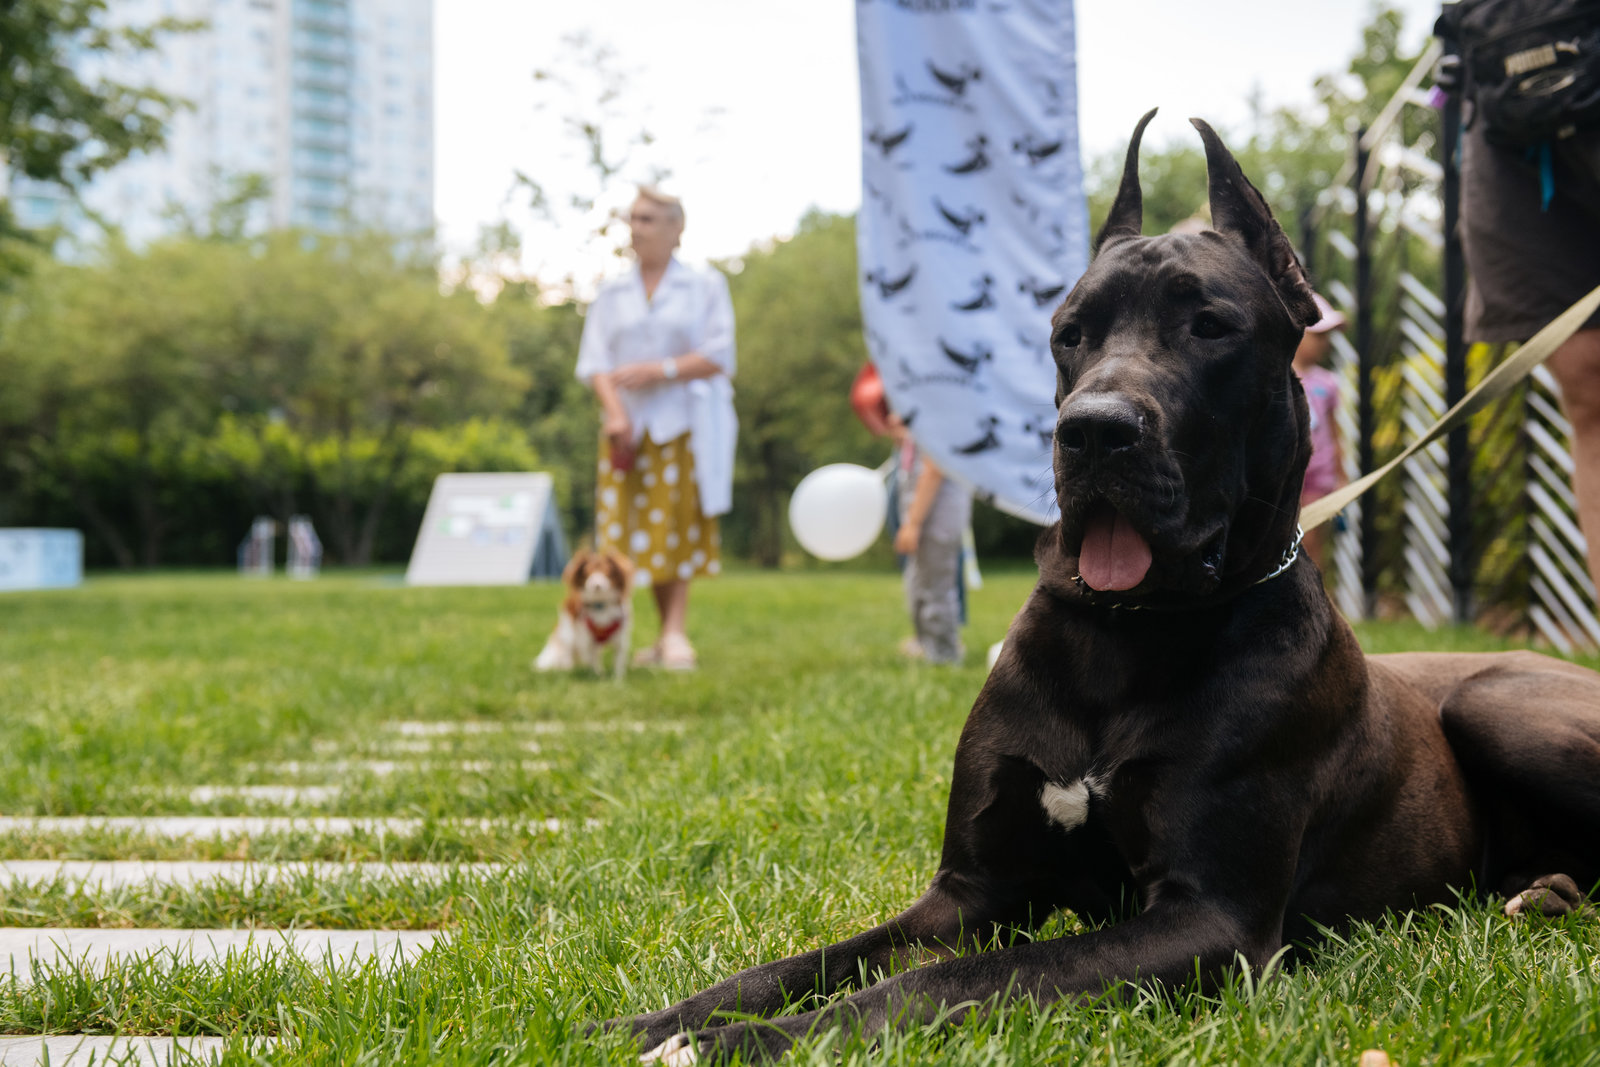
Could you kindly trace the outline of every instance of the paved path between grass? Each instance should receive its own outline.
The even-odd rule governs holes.
[[[399,958],[410,960],[449,934],[438,930],[362,930],[118,929],[49,927],[45,928],[0,928],[0,974],[9,969],[23,982],[30,980],[30,958],[50,968],[79,963],[101,973],[112,960],[119,964],[154,956],[161,962],[194,962],[221,961],[231,954],[247,954],[256,959],[289,951],[311,962],[359,963],[374,956],[385,963]]]
[[[406,774],[429,774],[441,772],[488,774],[518,770],[533,773],[543,773],[552,769],[551,762],[534,760],[418,760],[358,759],[354,760],[305,761],[294,760],[263,764],[244,764],[244,770],[296,776],[344,776],[352,774],[369,774],[378,778]]]
[[[327,836],[347,836],[355,833],[407,835],[416,833],[429,823],[419,818],[220,816],[23,816],[0,818],[0,833],[55,833],[83,835],[90,832],[127,831],[165,838],[225,838],[301,832]],[[440,819],[431,824],[442,828],[490,830],[523,828],[559,832],[567,827],[561,819]]]
[[[464,878],[481,877],[504,872],[506,864],[466,863],[301,862],[273,863],[242,861],[99,861],[13,860],[0,862],[0,888],[59,881],[77,886],[122,887],[155,884],[159,886],[188,886],[218,882],[234,885],[251,885],[261,882],[315,878],[319,880],[339,879],[353,874],[365,879],[405,882],[420,881],[441,882],[458,875]]]
[[[464,741],[462,735],[449,735],[436,732],[426,736],[407,736],[369,741],[363,746],[354,746],[349,742],[330,740],[316,740],[311,747],[318,755],[339,757],[349,753],[353,747],[360,751],[369,750],[378,755],[413,755],[428,756],[443,753],[448,754],[462,750],[475,751],[471,743]],[[540,741],[522,740],[500,736],[492,736],[487,739],[499,752],[504,752],[510,745],[523,752],[540,753],[544,751],[544,745]]]
[[[252,801],[285,806],[319,807],[343,799],[345,791],[341,786],[321,785],[300,786],[294,785],[204,785],[191,788],[187,795],[191,804],[207,805],[223,799]]]
[[[514,731],[524,731],[544,735],[578,731],[607,733],[620,732],[643,733],[652,730],[661,730],[679,733],[686,732],[686,723],[669,720],[654,722],[631,721],[613,722],[606,721],[588,722],[541,721],[503,723],[447,720],[411,721],[392,720],[382,724],[383,729],[411,737],[420,737],[471,734],[499,734]]]
[[[120,1037],[101,1035],[54,1035],[52,1036],[0,1037],[0,1065],[7,1067],[34,1067],[47,1061],[53,1067],[85,1067],[113,1062],[146,1067],[166,1067],[170,1064],[214,1063],[229,1039],[221,1037]]]

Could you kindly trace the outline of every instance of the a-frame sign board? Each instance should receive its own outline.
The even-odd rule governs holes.
[[[523,472],[515,473],[456,473],[440,475],[435,481],[405,578],[408,585],[503,585],[524,583],[531,577],[558,577],[568,556],[556,508],[553,479],[548,473]]]

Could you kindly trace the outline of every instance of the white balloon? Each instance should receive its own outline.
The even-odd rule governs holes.
[[[824,466],[808,474],[795,489],[789,505],[789,520],[796,539],[805,550],[819,559],[837,561],[853,558],[871,546],[881,532],[887,515],[887,492],[882,476],[873,470],[855,464],[839,463]]]

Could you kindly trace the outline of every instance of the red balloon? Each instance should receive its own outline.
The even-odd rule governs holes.
[[[874,365],[868,361],[856,377],[850,390],[850,403],[855,413],[870,432],[877,436],[886,436],[890,433],[888,425],[889,407],[882,381]]]

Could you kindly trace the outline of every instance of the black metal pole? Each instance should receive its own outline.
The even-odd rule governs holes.
[[[1315,211],[1314,205],[1305,205],[1298,211],[1298,221],[1300,233],[1300,253],[1302,266],[1314,287],[1320,284],[1316,274],[1315,263],[1316,251],[1315,244],[1316,240]]]
[[[1352,182],[1356,198],[1353,226],[1355,249],[1355,301],[1354,346],[1358,356],[1358,389],[1359,465],[1363,477],[1376,468],[1373,443],[1375,432],[1374,403],[1373,393],[1377,367],[1373,345],[1371,229],[1368,214],[1368,203],[1364,180],[1371,153],[1362,145],[1365,129],[1355,133],[1355,171]],[[1379,574],[1377,513],[1376,493],[1367,495],[1361,506],[1360,542],[1362,555],[1361,568],[1365,618],[1376,615]]]
[[[1458,229],[1460,186],[1459,153],[1461,110],[1459,95],[1449,94],[1441,115],[1441,147],[1443,171],[1443,203],[1445,338],[1445,402],[1451,408],[1465,396],[1467,389],[1466,346],[1463,329],[1463,312],[1466,288],[1464,259]],[[1462,624],[1470,623],[1474,617],[1473,590],[1476,565],[1472,526],[1473,508],[1469,427],[1461,426],[1447,435],[1450,573],[1455,621]]]

